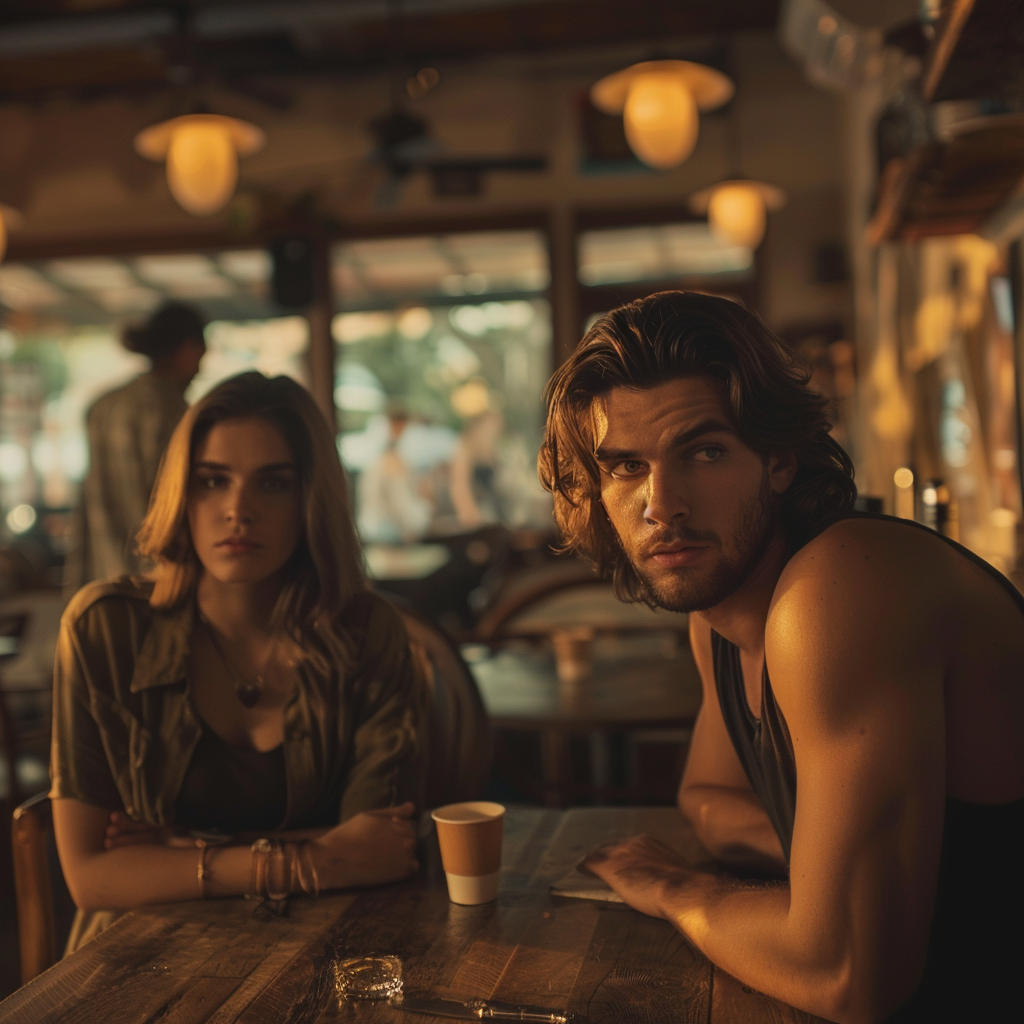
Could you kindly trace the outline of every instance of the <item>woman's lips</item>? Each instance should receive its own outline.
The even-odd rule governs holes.
[[[650,556],[650,560],[663,567],[674,568],[689,565],[701,557],[709,549],[704,546],[688,546],[668,551],[661,551]]]
[[[261,545],[251,540],[238,538],[230,538],[215,545],[218,550],[224,553],[232,555],[239,555],[251,553],[259,549]]]

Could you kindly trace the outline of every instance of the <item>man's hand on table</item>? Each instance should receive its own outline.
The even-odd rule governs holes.
[[[690,867],[678,853],[659,841],[644,834],[627,840],[598,847],[584,858],[581,866],[602,879],[630,906],[650,916],[666,917],[665,896],[671,894],[675,905],[688,889],[696,891],[706,876]]]

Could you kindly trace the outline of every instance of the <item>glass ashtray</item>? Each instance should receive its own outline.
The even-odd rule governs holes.
[[[333,970],[337,995],[342,1000],[385,1000],[401,994],[403,988],[402,961],[398,956],[374,954],[366,956],[333,960]]]

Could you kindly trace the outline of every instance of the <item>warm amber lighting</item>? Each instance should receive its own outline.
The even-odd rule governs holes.
[[[627,140],[635,155],[645,163],[656,168],[665,169],[679,165],[689,157],[695,147],[698,135],[699,121],[696,103],[689,88],[678,76],[661,72],[653,72],[637,76],[630,88],[623,111],[624,128]]]
[[[911,469],[907,467],[899,467],[894,474],[895,493],[894,514],[898,517],[908,519],[915,519],[914,475]]]
[[[691,206],[700,213],[707,213],[709,224],[716,235],[727,242],[753,249],[759,245],[765,233],[767,212],[781,208],[785,202],[785,194],[779,189],[761,182],[752,180],[729,180],[705,189],[691,197]]]
[[[728,101],[735,89],[731,80],[713,69],[686,61],[665,60],[640,63],[600,80],[591,89],[591,100],[598,109],[611,114],[623,113],[627,141],[638,158],[649,165],[661,169],[677,166],[688,158],[696,144],[699,128],[698,110],[711,110]]]
[[[726,241],[753,249],[760,244],[766,230],[766,212],[764,200],[758,190],[743,183],[721,185],[715,189],[710,199],[708,210],[708,222],[715,234]]]
[[[207,124],[188,124],[177,129],[171,137],[166,163],[167,181],[172,194],[182,208],[195,215],[212,214],[223,208],[234,192],[238,176],[238,161],[234,147],[227,131],[219,125]]]
[[[222,209],[233,195],[238,177],[238,156],[250,155],[265,145],[265,134],[256,126],[238,119],[209,114],[194,114],[172,119],[147,128],[136,136],[135,149],[143,157],[156,161],[165,160],[168,184],[174,198],[183,209],[192,214],[202,216],[213,214]]]

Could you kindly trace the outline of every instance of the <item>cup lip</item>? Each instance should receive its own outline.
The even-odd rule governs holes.
[[[480,823],[480,821],[468,821],[464,818],[453,818],[449,816],[454,809],[470,809],[487,816],[484,820],[499,820],[505,815],[506,809],[504,805],[490,801],[465,801],[450,804],[434,809],[431,813],[432,819],[436,822],[459,825]]]

